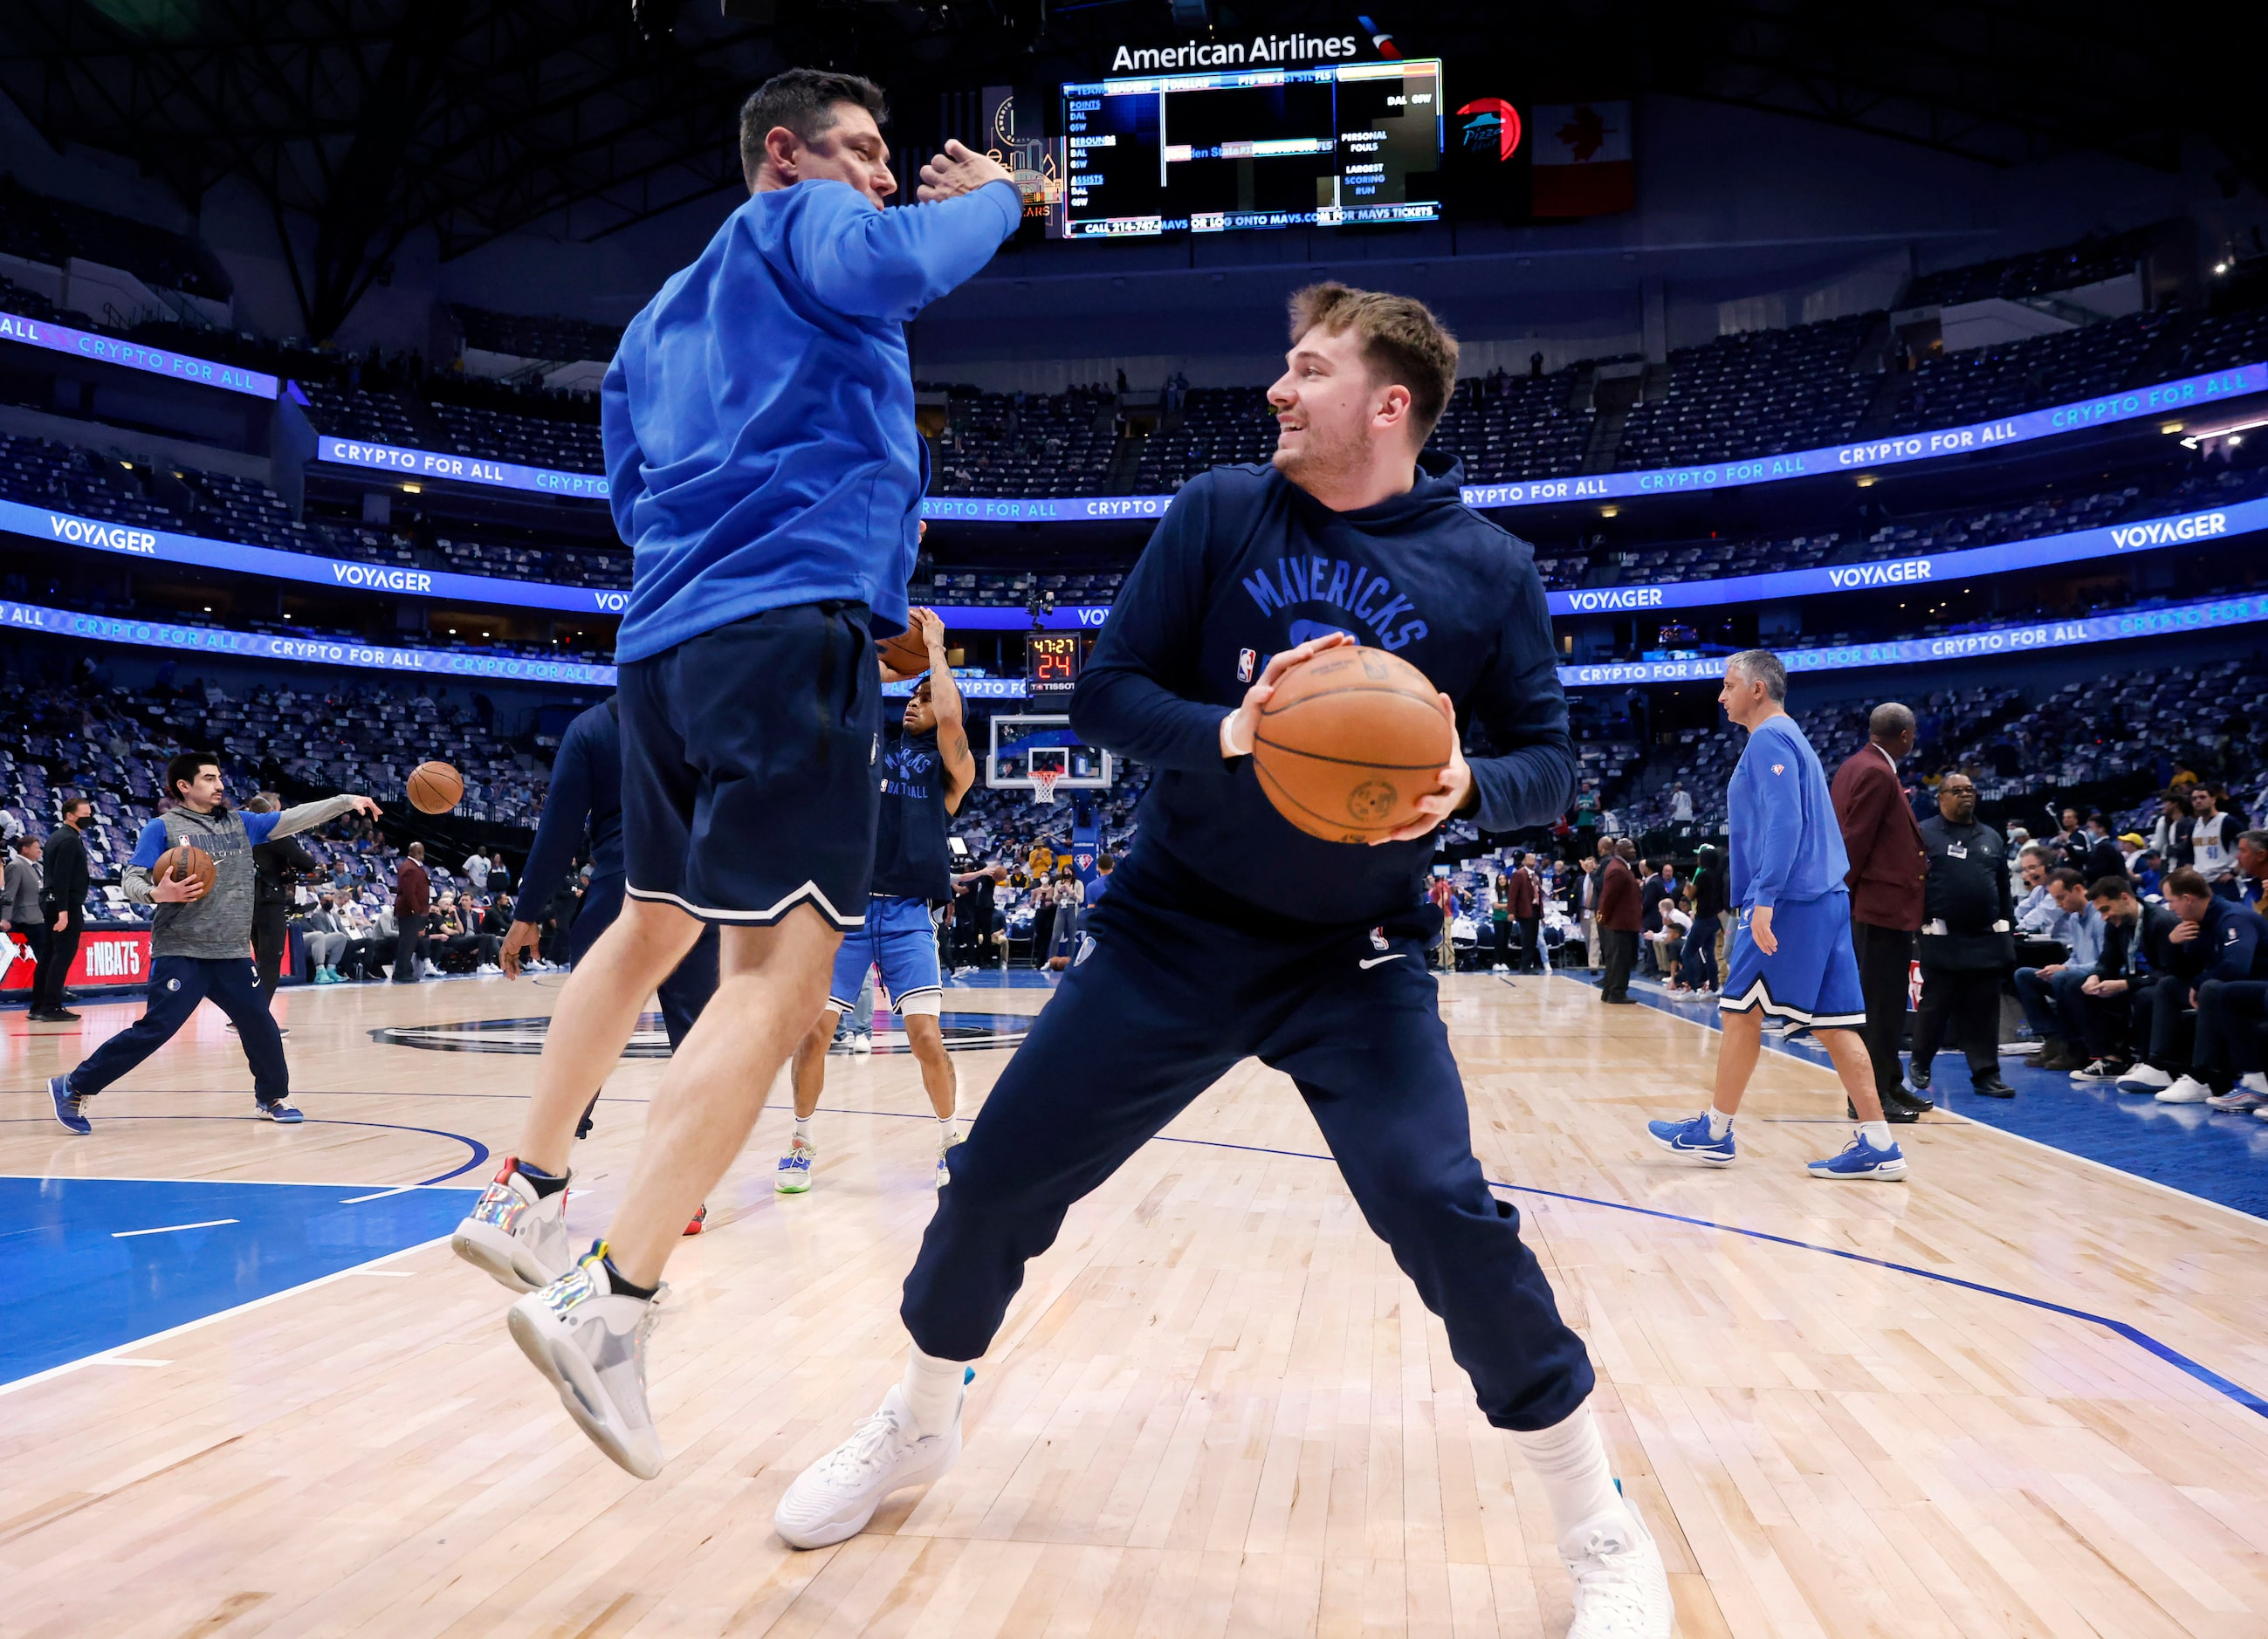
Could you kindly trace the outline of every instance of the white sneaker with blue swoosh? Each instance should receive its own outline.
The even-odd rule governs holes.
[[[1729,1124],[1722,1137],[1712,1136],[1708,1115],[1705,1112],[1684,1121],[1651,1121],[1647,1123],[1649,1136],[1662,1148],[1674,1154],[1690,1157],[1708,1165],[1722,1167],[1732,1164],[1736,1158],[1734,1139]]]

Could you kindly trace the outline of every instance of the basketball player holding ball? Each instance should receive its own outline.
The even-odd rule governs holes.
[[[1071,703],[1080,738],[1155,768],[1138,834],[1058,991],[1004,1072],[954,1158],[901,1305],[913,1343],[905,1378],[849,1440],[790,1484],[775,1517],[785,1541],[814,1548],[855,1535],[890,1490],[937,1479],[957,1459],[968,1366],[987,1350],[1030,1260],[1051,1246],[1066,1212],[1236,1062],[1255,1056],[1293,1078],[1365,1216],[1445,1327],[1488,1421],[1513,1436],[1543,1482],[1572,1575],[1577,1639],[1661,1639],[1671,1631],[1668,1587],[1656,1545],[1615,1485],[1590,1408],[1594,1370],[1520,1234],[1516,1211],[1491,1193],[1471,1147],[1469,1114],[1425,958],[1434,930],[1421,893],[1438,825],[1461,812],[1498,832],[1547,821],[1564,811],[1574,770],[1543,593],[1528,548],[1462,504],[1455,463],[1420,453],[1455,384],[1456,344],[1416,300],[1323,283],[1292,298],[1289,368],[1269,393],[1281,429],[1272,467],[1223,467],[1193,480],[1175,498],[1115,605]],[[1366,843],[1326,841],[1285,820],[1251,766],[1262,713],[1294,669],[1355,639],[1415,666],[1505,754],[1467,761],[1453,736],[1405,824]]]
[[[954,143],[924,166],[919,206],[895,209],[880,90],[854,76],[793,69],[766,82],[743,104],[739,142],[750,197],[630,322],[601,386],[602,437],[615,525],[635,552],[632,586],[617,641],[626,900],[621,914],[568,978],[547,1033],[527,1125],[560,1139],[539,1176],[526,1156],[510,1165],[531,1187],[496,1230],[533,1246],[565,1201],[565,1136],[629,1040],[645,1003],[712,924],[721,930],[718,987],[670,1062],[649,1113],[637,1161],[604,1239],[511,1307],[510,1334],[587,1436],[629,1473],[651,1479],[665,1459],[645,1393],[645,1349],[665,1267],[690,1218],[744,1147],[775,1077],[821,1009],[837,944],[865,921],[877,820],[881,678],[873,642],[904,628],[925,471],[903,327],[924,306],[977,272],[1021,223],[1021,198],[1002,166]]]
[[[76,1135],[92,1131],[85,1104],[173,1039],[202,1000],[211,999],[234,1026],[254,1077],[256,1113],[287,1125],[304,1119],[289,1100],[289,1072],[278,1029],[259,988],[259,967],[250,951],[254,896],[254,846],[317,827],[354,810],[376,817],[379,806],[365,795],[342,795],[275,812],[240,816],[229,804],[217,761],[202,753],[184,753],[169,761],[165,781],[173,805],[144,826],[120,885],[129,902],[157,905],[151,932],[151,960],[144,1012],[134,1025],[107,1040],[72,1071],[48,1083],[57,1120]],[[209,886],[173,868],[159,871],[160,860],[179,863],[202,856],[213,872]]]

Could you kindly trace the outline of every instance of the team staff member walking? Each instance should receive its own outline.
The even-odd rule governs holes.
[[[202,1000],[210,999],[234,1025],[254,1076],[256,1111],[266,1119],[293,1124],[304,1118],[289,1102],[289,1077],[280,1036],[258,986],[258,969],[249,952],[254,905],[254,846],[320,825],[351,811],[378,816],[379,805],[364,795],[342,795],[269,813],[239,816],[227,805],[224,780],[215,760],[197,753],[181,753],[167,765],[166,786],[175,805],[145,825],[120,884],[129,902],[158,905],[151,930],[151,961],[144,1012],[134,1025],[111,1037],[71,1072],[48,1080],[57,1121],[77,1135],[92,1131],[84,1104],[144,1061],[175,1034]],[[213,858],[217,875],[209,892],[193,877],[151,875],[169,849],[192,845]]]
[[[1617,839],[1602,838],[1599,844],[1600,864],[1591,881],[1596,906],[1594,920],[1603,952],[1601,1000],[1605,1004],[1633,1004],[1628,990],[1643,916],[1640,892],[1634,872],[1621,853]]]
[[[663,1273],[688,1220],[744,1146],[776,1074],[819,1012],[842,934],[863,924],[875,853],[882,678],[873,642],[905,628],[924,469],[904,329],[919,311],[976,274],[1022,222],[1022,200],[1005,169],[955,142],[924,166],[920,206],[895,209],[880,89],[850,75],[790,70],[761,85],[742,107],[739,145],[750,196],[631,321],[601,386],[602,434],[614,520],[635,554],[633,585],[617,637],[626,874],[624,910],[571,974],[546,1036],[529,1118],[551,1147],[526,1157],[562,1191],[572,1120],[619,1057],[648,998],[713,924],[720,924],[720,981],[650,1106],[638,1160],[604,1241],[510,1311],[511,1334],[585,1432],[626,1471],[651,1479],[665,1460],[644,1390],[645,1349]]]
[[[1899,702],[1884,702],[1869,716],[1867,745],[1845,760],[1834,775],[1830,793],[1851,869],[1845,879],[1852,896],[1852,939],[1866,1007],[1865,1040],[1877,1091],[1888,1121],[1911,1123],[1933,1105],[1904,1087],[1901,1058],[1915,937],[1923,921],[1923,883],[1928,864],[1918,827],[1898,777],[1898,764],[1912,752],[1917,730],[1913,712]]]
[[[1919,953],[1923,989],[1915,1021],[1910,1076],[1915,1091],[1928,1093],[1934,1056],[1950,1018],[1961,1039],[1975,1092],[1995,1098],[2014,1097],[1998,1070],[2000,981],[2014,964],[2013,898],[2007,865],[2007,843],[1997,830],[1976,820],[1977,792],[1972,779],[1956,771],[1944,775],[1938,791],[1939,812],[1918,827],[1928,862]]]
[[[1182,488],[1130,577],[1072,698],[1079,738],[1155,768],[1138,837],[1059,989],[998,1081],[954,1162],[900,1310],[914,1341],[905,1379],[851,1439],[789,1486],[775,1523],[791,1545],[821,1547],[862,1530],[885,1494],[942,1474],[959,1454],[964,1371],[990,1345],[1031,1260],[1053,1243],[1066,1212],[1233,1065],[1254,1056],[1292,1077],[1367,1220],[1437,1315],[1490,1422],[1509,1433],[1541,1480],[1572,1574],[1577,1639],[1668,1639],[1668,1583],[1653,1540],[1615,1487],[1589,1405],[1594,1373],[1506,1203],[1491,1195],[1471,1146],[1470,1115],[1425,959],[1433,919],[1421,894],[1436,828],[1454,812],[1498,832],[1543,823],[1564,810],[1574,771],[1544,600],[1529,550],[1462,504],[1456,464],[1418,455],[1454,384],[1454,344],[1418,302],[1325,283],[1294,296],[1289,369],[1269,393],[1282,428],[1273,467],[1222,467]],[[1355,634],[1395,649],[1476,719],[1504,753],[1469,763],[1457,749],[1413,825],[1369,847],[1319,842],[1287,824],[1263,793],[1249,757],[1261,709],[1288,670]],[[1255,682],[1246,656],[1274,655]]]
[[[1727,789],[1730,899],[1738,908],[1719,1003],[1721,1030],[1712,1106],[1688,1121],[1650,1121],[1649,1134],[1665,1150],[1719,1167],[1736,1158],[1732,1124],[1760,1055],[1763,1018],[1768,1013],[1809,1027],[1828,1055],[1860,1120],[1851,1144],[1839,1154],[1808,1164],[1812,1175],[1830,1180],[1900,1180],[1908,1164],[1884,1122],[1857,1028],[1865,1018],[1852,948],[1847,863],[1823,768],[1801,730],[1786,711],[1786,676],[1782,661],[1769,650],[1739,652],[1728,659],[1719,703],[1749,738]]]
[[[396,930],[392,981],[397,983],[419,982],[426,946],[424,933],[431,904],[431,878],[423,863],[424,852],[422,842],[412,842],[397,869],[393,911]]]
[[[31,1022],[76,1023],[79,1017],[65,1008],[65,986],[81,940],[81,924],[91,878],[82,828],[92,820],[93,804],[85,797],[65,799],[59,825],[46,840],[42,866],[41,909],[46,918],[48,942],[36,969],[27,1017]]]

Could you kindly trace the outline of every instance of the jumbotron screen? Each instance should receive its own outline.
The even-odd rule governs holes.
[[[1064,236],[1074,239],[1125,238],[1164,233],[1440,220],[1444,122],[1440,61],[1422,59],[1117,78],[1064,86],[1066,173]]]

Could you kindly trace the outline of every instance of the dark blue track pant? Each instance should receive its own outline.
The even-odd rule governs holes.
[[[188,1019],[201,1000],[210,999],[234,1025],[254,1079],[255,1096],[264,1105],[289,1097],[289,1076],[281,1038],[258,983],[259,967],[248,952],[243,957],[219,959],[162,956],[152,960],[144,1012],[133,1025],[105,1040],[69,1077],[73,1093],[92,1097],[130,1071],[170,1040]]]
[[[969,1361],[985,1353],[1032,1260],[1053,1244],[1065,1214],[1229,1069],[1252,1055],[1293,1078],[1366,1220],[1447,1329],[1454,1357],[1472,1379],[1480,1407],[1495,1426],[1528,1431],[1562,1422],[1588,1396],[1594,1377],[1581,1341],[1561,1321],[1549,1283],[1520,1238],[1517,1210],[1491,1194],[1471,1148],[1469,1111],[1426,965],[1433,918],[1421,908],[1381,932],[1259,921],[1152,847],[1137,847],[1091,915],[1091,937],[950,1160],[950,1177],[905,1288],[902,1315],[917,1347],[933,1356]]]

